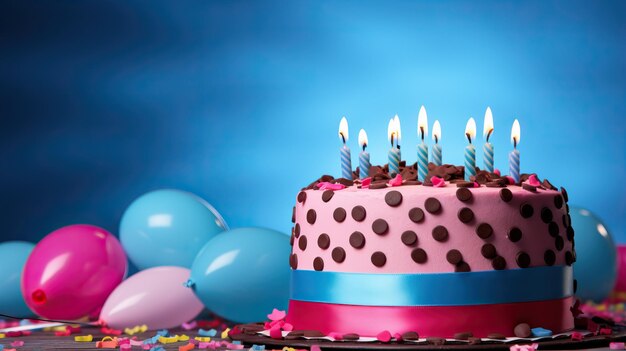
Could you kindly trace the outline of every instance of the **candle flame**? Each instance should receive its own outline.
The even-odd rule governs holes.
[[[515,119],[511,130],[511,141],[515,147],[519,144],[521,135],[521,132],[520,125],[517,119]]]
[[[360,146],[364,149],[368,145],[368,141],[367,134],[364,129],[361,129],[359,132],[358,138],[358,142]]]
[[[395,140],[397,143],[397,137],[396,124],[394,118],[392,118],[389,120],[388,127],[388,139],[393,147]]]
[[[395,126],[395,130],[397,134],[396,136],[397,138],[397,145],[399,146],[400,144],[402,135],[401,134],[401,127],[399,118],[397,114],[396,114],[393,120],[394,120]]]
[[[440,124],[438,120],[437,119],[434,123],[432,131],[432,136],[433,138],[436,142],[437,144],[441,139],[441,128]]]
[[[339,131],[338,133],[340,138],[343,142],[344,144],[347,142],[348,138],[348,124],[345,116],[341,119],[339,127]]]
[[[484,118],[484,120],[483,137],[488,141],[491,134],[493,133],[494,127],[492,112],[490,108],[491,107],[487,107]]]
[[[474,138],[475,138],[476,132],[476,123],[475,121],[471,116],[466,125],[465,134],[469,141],[471,143]]]
[[[424,106],[422,105],[419,111],[418,118],[418,127],[417,129],[418,135],[423,141],[425,137],[426,137],[428,133],[428,129],[427,114]]]

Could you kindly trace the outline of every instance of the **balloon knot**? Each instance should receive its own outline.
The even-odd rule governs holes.
[[[195,286],[195,282],[191,279],[188,279],[184,284],[183,282],[183,286],[187,287],[188,288],[193,288]]]

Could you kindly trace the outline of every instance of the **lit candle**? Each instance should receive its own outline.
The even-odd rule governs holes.
[[[402,134],[401,136],[401,127],[399,118],[397,114],[394,116],[395,129],[397,133],[396,137],[397,139],[396,146],[398,150],[398,157],[400,160],[401,162],[401,146],[400,146]]]
[[[428,147],[425,142],[425,136],[427,135],[428,131],[427,115],[424,106],[421,106],[418,116],[418,136],[420,136],[422,141],[418,146],[418,180],[424,181],[428,172]]]
[[[514,180],[516,184],[520,182],[520,153],[516,148],[520,140],[521,134],[519,122],[516,118],[512,126],[511,135],[511,141],[515,149],[509,153],[509,171],[510,175]]]
[[[395,146],[395,142],[397,142],[397,135],[396,124],[393,118],[389,120],[388,129],[388,137],[391,144],[391,148],[388,154],[388,162],[389,172],[390,176],[395,177],[395,175],[399,173],[399,166],[400,158],[399,149]]]
[[[491,109],[488,106],[484,117],[484,124],[483,135],[485,139],[485,143],[483,147],[483,158],[485,170],[489,172],[493,173],[494,169],[494,151],[493,144],[489,143],[489,139],[494,130],[493,118]]]
[[[369,175],[369,170],[371,166],[370,161],[370,157],[369,153],[365,150],[367,146],[368,142],[367,135],[364,129],[361,129],[359,133],[358,140],[360,146],[361,146],[362,150],[359,155],[359,166],[360,170],[359,174],[361,179],[366,179]]]
[[[476,124],[473,118],[470,118],[466,124],[465,135],[467,137],[469,144],[465,149],[465,168],[464,177],[466,181],[470,181],[470,177],[474,176],[476,175],[475,162],[475,148],[472,141],[475,136],[476,130]]]
[[[438,143],[441,138],[441,129],[440,124],[437,119],[434,123],[432,131],[432,136],[436,144],[433,146],[431,155],[432,157],[432,161],[435,165],[440,166],[442,165],[442,148]]]
[[[352,178],[351,155],[350,150],[347,146],[346,143],[348,139],[348,124],[346,118],[342,117],[339,127],[339,136],[343,142],[343,146],[341,148],[341,163],[342,177],[351,180]]]

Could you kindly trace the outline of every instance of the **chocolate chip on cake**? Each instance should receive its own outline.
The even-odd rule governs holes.
[[[481,248],[481,252],[482,256],[488,259],[492,259],[496,257],[497,256],[497,252],[495,246],[491,244],[487,243],[489,244],[484,244]]]
[[[388,192],[385,196],[385,202],[390,206],[395,207],[400,205],[402,201],[402,195],[399,191],[393,190]]]
[[[457,199],[463,202],[467,202],[471,200],[473,195],[472,196],[472,192],[467,188],[458,188],[456,192],[456,195]]]
[[[424,218],[424,211],[421,209],[417,207],[413,208],[409,211],[409,217],[413,222],[417,223],[421,222]]]
[[[366,242],[365,237],[361,232],[355,231],[350,235],[349,240],[350,245],[356,249],[360,249],[364,247]]]
[[[410,246],[414,245],[417,241],[417,234],[413,231],[408,230],[408,231],[403,232],[401,236],[401,240],[405,245]]]
[[[328,234],[324,233],[322,233],[318,238],[317,242],[319,247],[324,250],[328,249],[330,245],[330,238]]]
[[[455,272],[469,272],[471,271],[470,267],[466,262],[462,261],[455,265]]]
[[[444,226],[438,225],[432,231],[432,235],[435,240],[439,242],[445,242],[448,238],[448,231]]]
[[[531,192],[536,192],[537,187],[526,183],[523,183],[522,186],[523,189],[528,191]]]
[[[327,202],[331,200],[334,195],[334,191],[332,190],[325,190],[322,194],[322,198],[323,202]]]
[[[311,209],[307,211],[307,222],[310,224],[314,224],[316,220],[316,211],[313,209]]]
[[[301,228],[299,223],[296,223],[294,229],[294,234],[297,239],[300,236]]]
[[[451,250],[449,250],[446,255],[446,259],[450,264],[455,265],[462,261],[463,258],[461,253],[459,250],[453,249]]]
[[[508,189],[506,188],[502,188],[499,193],[500,197],[503,201],[508,203],[509,202],[512,200],[513,196],[512,192]]]
[[[531,218],[534,212],[533,206],[527,203],[525,203],[520,206],[520,212],[523,218]]]
[[[542,182],[542,184],[546,189],[553,190],[557,190],[557,189],[548,179],[544,179]]]
[[[388,229],[388,223],[383,219],[378,218],[374,221],[372,225],[372,229],[375,233],[379,235],[383,235],[387,233]]]
[[[291,222],[294,223],[295,223],[295,206],[293,206],[292,209],[292,213]]]
[[[530,257],[527,253],[523,252],[518,252],[516,256],[516,261],[517,265],[521,268],[526,268],[530,266],[530,261],[531,263]]]
[[[344,262],[346,255],[346,254],[345,250],[341,247],[337,247],[333,249],[331,254],[332,258],[335,262],[340,263]]]
[[[468,207],[464,207],[459,210],[457,215],[460,221],[464,223],[468,223],[472,221],[474,219],[474,215],[473,211],[469,208]]]
[[[386,263],[386,257],[384,253],[379,251],[372,253],[371,260],[372,264],[377,267],[383,267]]]
[[[297,269],[298,263],[297,255],[296,254],[292,254],[290,257],[290,265],[293,270]]]
[[[458,181],[460,182],[456,182],[456,186],[459,188],[473,188],[474,186],[474,182]]]
[[[544,262],[545,262],[547,266],[551,266],[555,264],[556,259],[556,255],[554,251],[550,250],[546,250],[544,254]]]
[[[301,235],[298,242],[298,246],[303,252],[306,249],[307,245],[307,239],[305,235]]]
[[[316,257],[313,262],[313,266],[315,271],[323,271],[324,267],[324,262],[322,258],[320,257]]]
[[[333,213],[333,218],[336,220],[334,221],[340,222],[340,223],[344,221],[346,217],[346,210],[341,207],[339,207],[335,209]]]
[[[424,250],[420,248],[417,248],[411,251],[411,259],[412,257],[413,261],[419,264],[424,264],[427,260],[427,254]]]
[[[555,237],[559,234],[559,227],[557,223],[555,222],[550,222],[548,225],[548,231],[550,236]]]
[[[552,221],[553,217],[552,211],[549,208],[545,207],[541,209],[541,218],[544,223],[549,223]]]
[[[555,247],[557,250],[558,251],[562,251],[564,247],[564,241],[562,237],[561,236],[557,236],[555,239]]]
[[[302,191],[297,195],[297,201],[300,203],[304,203],[306,200],[307,196],[306,192]]]
[[[488,239],[493,234],[493,230],[491,226],[487,223],[482,223],[477,227],[476,232],[476,234],[482,239]]]
[[[366,217],[366,211],[364,207],[359,205],[356,206],[352,208],[351,214],[354,220],[358,222],[359,222],[363,221]]]
[[[557,209],[561,209],[563,205],[563,199],[561,195],[559,194],[554,196],[554,202],[555,206]]]
[[[569,242],[573,241],[574,237],[574,231],[573,227],[569,226],[568,226],[566,230],[566,237]]]
[[[434,214],[440,211],[441,209],[441,203],[435,198],[431,197],[427,199],[426,198],[425,205],[424,203],[425,208],[429,213]]]
[[[492,261],[492,267],[496,270],[502,270],[506,268],[506,260],[501,256],[496,256]]]
[[[522,237],[522,232],[519,228],[515,227],[512,227],[507,234],[508,239],[512,242],[518,242]]]

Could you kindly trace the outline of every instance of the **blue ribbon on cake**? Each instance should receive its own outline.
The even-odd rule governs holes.
[[[338,304],[373,306],[455,306],[540,301],[565,298],[573,295],[573,272],[571,266],[547,266],[518,269],[491,271],[444,273],[397,274],[373,274],[296,270],[292,271],[291,288],[291,298],[294,300]]]

